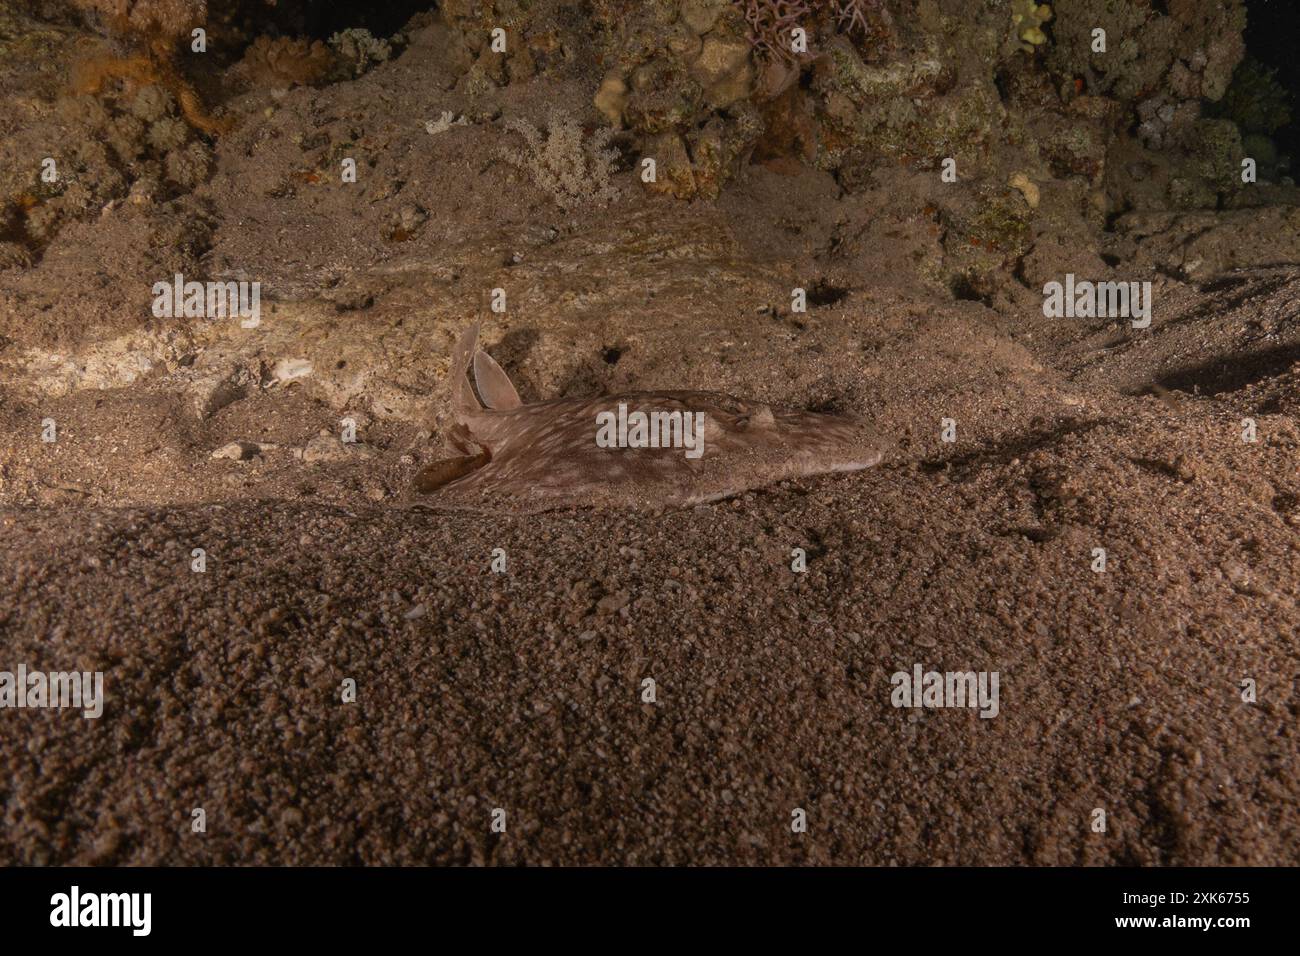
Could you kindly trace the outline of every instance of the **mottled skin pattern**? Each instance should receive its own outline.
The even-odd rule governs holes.
[[[432,463],[416,477],[415,490],[429,506],[491,511],[531,512],[560,507],[645,507],[684,506],[715,500],[788,478],[869,468],[882,460],[883,444],[863,422],[847,417],[776,409],[730,395],[700,391],[642,392],[521,405],[503,370],[477,349],[478,326],[473,326],[458,341],[452,363],[452,402],[458,427],[452,440],[464,457]],[[596,442],[597,414],[614,410],[624,402],[630,411],[704,413],[704,452],[700,458],[688,459],[683,448],[602,448]],[[471,364],[481,400],[468,381]]]

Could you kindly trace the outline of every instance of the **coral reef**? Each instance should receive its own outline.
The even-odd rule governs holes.
[[[176,43],[193,29],[207,22],[207,0],[73,0],[74,5],[98,21],[108,33],[127,42],[133,49],[132,53],[121,56],[102,50],[78,63],[74,69],[74,90],[99,95],[111,81],[121,81],[131,87],[158,85],[168,90],[179,104],[184,117],[194,127],[209,135],[228,131],[232,121],[211,116],[194,87],[184,76],[176,60]]]
[[[82,132],[70,153],[59,158],[57,180],[48,184],[32,178],[25,188],[32,190],[11,209],[23,226],[14,235],[38,253],[53,240],[62,225],[96,214],[108,204],[125,197],[137,205],[159,201],[187,191],[206,179],[211,165],[211,149],[194,138],[189,125],[176,116],[177,104],[163,88],[147,85],[130,94],[103,100],[84,94],[64,98],[60,104],[65,123]]]
[[[763,129],[754,85],[758,77],[754,54],[740,7],[726,0],[684,2],[679,10],[632,4],[603,3],[597,15],[608,69],[593,102],[614,126],[628,128],[640,142],[642,155],[655,160],[659,173],[651,188],[682,198],[713,197],[755,145]],[[778,57],[770,61],[776,71],[791,72]]]
[[[1067,84],[1081,78],[1088,93],[1112,95],[1126,102],[1135,102],[1163,91],[1182,99],[1203,98],[1214,101],[1222,97],[1244,52],[1245,6],[1243,0],[1203,3],[1193,0],[1171,0],[1167,3],[1153,3],[1149,0],[1058,0],[1053,6],[1055,20],[1047,63],[1054,74]],[[1094,50],[1094,29],[1104,29],[1107,43],[1104,52]]]
[[[893,40],[894,20],[883,0],[835,0],[829,3],[810,3],[805,0],[687,0],[678,6],[630,5],[608,0],[597,7],[597,22],[605,44],[607,70],[592,103],[615,127],[628,128],[640,138],[644,155],[653,157],[667,175],[652,187],[682,198],[712,198],[757,148],[766,156],[777,142],[793,143],[804,158],[812,157],[811,107],[796,90],[799,81],[836,49],[848,50],[855,58],[871,60]],[[795,47],[793,31],[797,26],[807,30],[807,47]]]
[[[589,50],[591,37],[567,0],[445,0],[439,6],[441,17],[452,28],[454,40],[448,54],[452,64],[462,76],[461,88],[473,91],[524,81],[540,73],[548,72],[579,59],[582,50]],[[492,30],[504,30],[504,52],[493,50]]]
[[[1269,72],[1243,59],[1244,0],[1207,4],[1181,0],[666,0],[448,0],[389,40],[332,22],[312,40],[298,4],[282,4],[260,19],[243,0],[215,14],[198,0],[75,0],[90,22],[120,43],[91,57],[78,69],[78,86],[97,95],[68,99],[78,129],[93,130],[102,156],[83,149],[64,169],[83,178],[53,186],[34,181],[29,166],[0,183],[8,214],[0,239],[35,253],[67,221],[115,199],[139,206],[173,199],[208,176],[212,159],[200,134],[213,130],[190,85],[181,80],[175,46],[191,27],[217,15],[228,44],[219,59],[251,83],[230,104],[251,116],[276,107],[281,90],[352,79],[406,54],[416,41],[439,50],[439,87],[456,101],[425,105],[430,134],[470,121],[479,135],[526,91],[507,88],[538,80],[590,96],[588,115],[555,116],[542,131],[516,119],[506,127],[523,138],[509,157],[566,210],[611,199],[615,130],[622,155],[655,160],[656,176],[641,186],[682,200],[713,199],[754,163],[793,176],[812,166],[849,194],[954,169],[957,188],[934,192],[935,249],[926,254],[926,274],[942,285],[980,299],[996,294],[997,274],[1013,272],[1032,237],[1100,229],[1124,212],[1213,208],[1247,202],[1238,171],[1243,155],[1255,158],[1267,182],[1284,182],[1287,165],[1269,136],[1289,115],[1285,98]],[[807,31],[807,47],[791,45],[795,26]],[[338,141],[322,162],[337,162]],[[415,232],[397,221],[393,233]]]
[[[0,242],[5,243],[0,262],[4,268],[37,266],[55,246],[65,228],[100,220],[116,209],[144,210],[170,204],[207,179],[212,163],[211,150],[185,117],[198,115],[188,82],[169,83],[162,75],[175,65],[152,52],[152,42],[165,43],[203,18],[199,4],[78,4],[79,13],[67,12],[60,26],[48,27],[8,10],[0,19],[0,31],[13,25],[16,33],[49,45],[41,56],[50,62],[50,82],[39,89],[39,98],[22,91],[31,112],[21,125],[0,134]],[[80,25],[80,15],[129,44],[127,54],[89,35]],[[73,91],[69,91],[65,64],[73,62]],[[152,40],[128,32],[137,29],[151,31]]]

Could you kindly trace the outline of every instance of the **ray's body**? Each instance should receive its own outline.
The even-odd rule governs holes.
[[[417,475],[414,489],[431,505],[478,510],[529,512],[569,506],[620,507],[685,506],[723,498],[787,478],[864,469],[880,462],[884,447],[875,434],[858,419],[809,412],[775,410],[763,404],[720,393],[701,391],[657,391],[523,404],[504,370],[478,347],[478,325],[463,333],[454,350],[452,365],[452,403],[456,421],[453,443],[464,455],[430,464]],[[690,458],[682,447],[603,447],[597,443],[598,415],[615,410],[622,403],[628,412],[704,414],[703,455]],[[468,379],[472,367],[478,396]]]

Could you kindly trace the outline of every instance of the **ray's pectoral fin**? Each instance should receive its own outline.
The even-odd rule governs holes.
[[[517,391],[507,374],[491,356],[480,350],[474,354],[473,363],[474,379],[478,392],[484,403],[489,409],[498,411],[519,408],[522,403]]]
[[[415,476],[412,488],[418,494],[429,494],[450,483],[471,473],[486,464],[490,457],[485,448],[477,454],[460,456],[436,461],[422,468]]]

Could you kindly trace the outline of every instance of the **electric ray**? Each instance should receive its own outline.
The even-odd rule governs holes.
[[[758,402],[707,391],[652,391],[524,404],[506,373],[478,344],[478,323],[463,332],[452,353],[451,400],[455,423],[449,442],[461,456],[432,463],[418,473],[412,489],[430,506],[486,511],[533,512],[562,507],[639,507],[686,506],[720,499],[789,478],[866,469],[881,461],[885,443],[860,419],[819,413],[775,409]],[[629,447],[649,443],[666,447]]]

